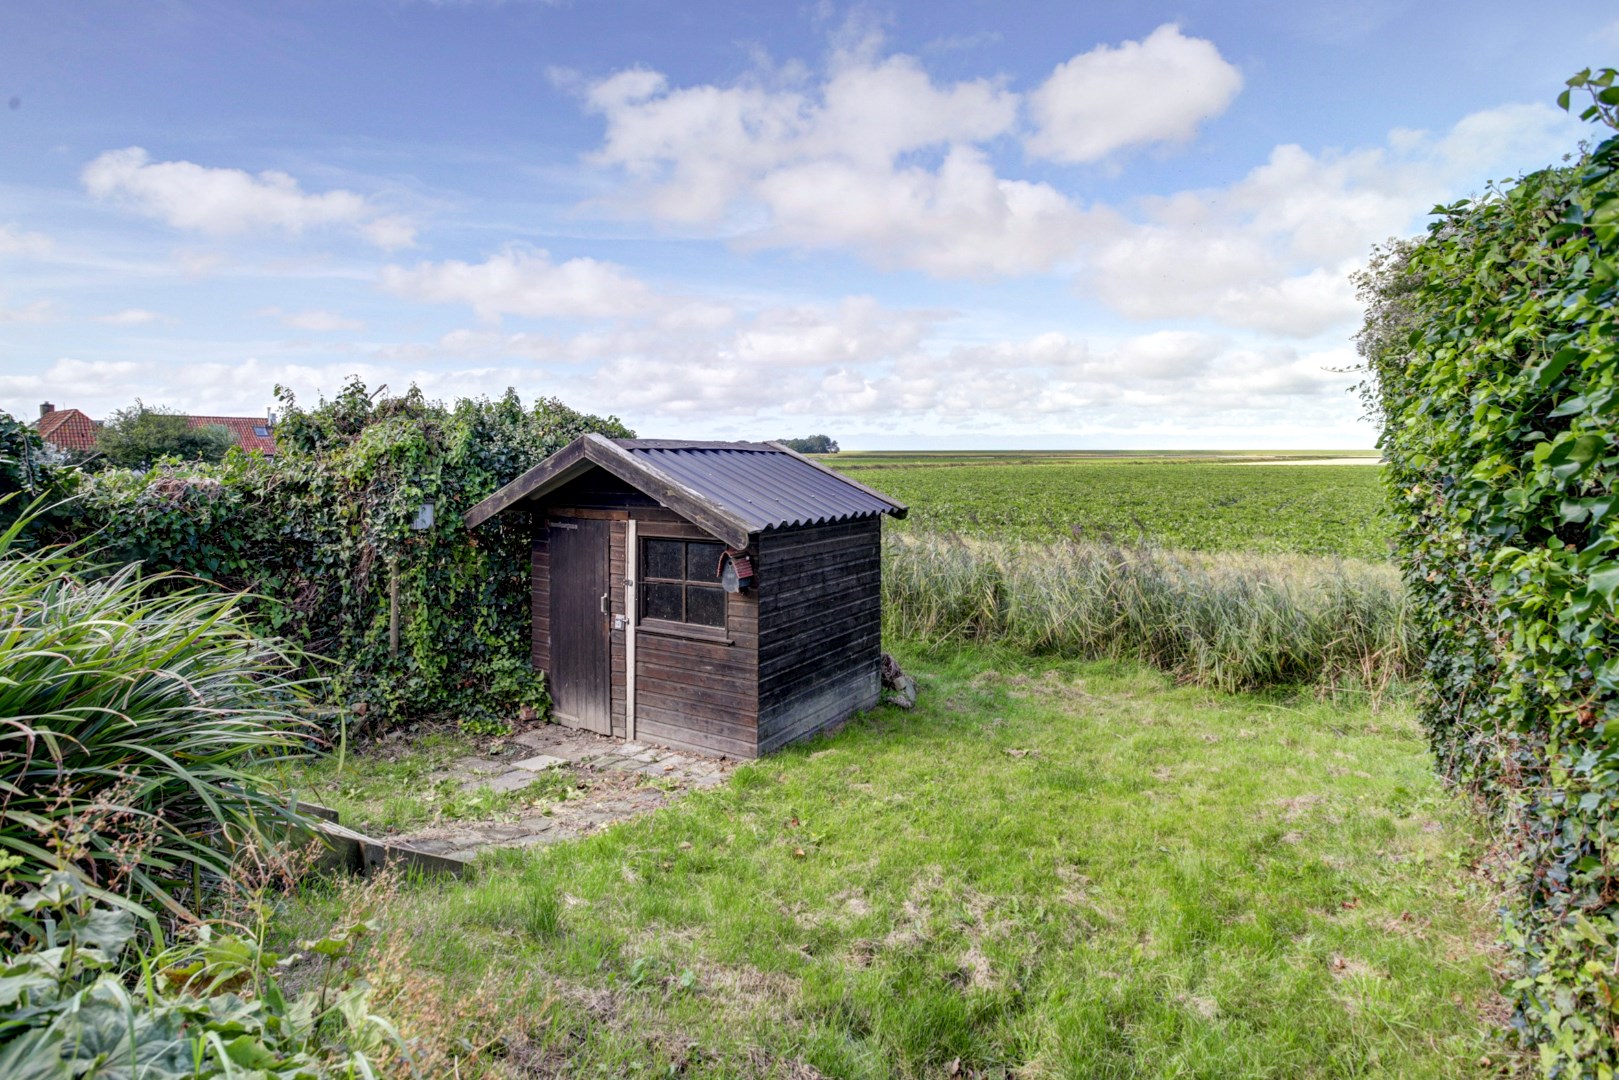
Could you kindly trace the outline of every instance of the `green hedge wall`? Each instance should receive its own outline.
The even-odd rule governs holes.
[[[410,718],[451,714],[476,730],[499,726],[524,706],[545,710],[544,687],[529,667],[528,524],[526,512],[509,512],[469,533],[462,515],[479,500],[588,430],[623,438],[632,434],[615,419],[581,414],[552,399],[525,409],[512,391],[500,400],[461,400],[452,407],[426,400],[415,390],[394,397],[354,382],[334,399],[304,411],[283,391],[275,459],[233,451],[220,465],[165,463],[146,471],[108,470],[85,478],[77,502],[80,534],[93,535],[105,561],[179,570],[252,595],[251,605],[268,627],[325,660],[316,670],[330,679],[330,696],[374,727]],[[434,525],[423,531],[410,527],[424,501],[434,503]],[[391,646],[390,611],[397,581],[400,647]]]
[[[1449,778],[1481,794],[1501,826],[1515,887],[1505,911],[1507,944],[1513,953],[1516,1036],[1535,1049],[1547,1077],[1612,1077],[1619,1062],[1619,964],[1619,508],[1615,507],[1619,420],[1619,137],[1611,137],[1572,164],[1531,174],[1477,199],[1440,208],[1426,237],[1383,248],[1361,285],[1370,306],[1360,344],[1375,377],[1371,386],[1400,527],[1399,551],[1429,660],[1422,709],[1440,767]],[[1593,95],[1586,117],[1619,129],[1619,92],[1612,70],[1571,79],[1571,89]]]

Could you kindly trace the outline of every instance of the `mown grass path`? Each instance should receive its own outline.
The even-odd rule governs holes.
[[[471,1018],[473,1042],[502,1036],[509,1063],[543,1075],[1175,1077],[1427,1077],[1477,1075],[1480,1055],[1498,1056],[1486,1019],[1496,1008],[1490,889],[1473,868],[1484,843],[1465,807],[1439,788],[1410,714],[1174,689],[1161,675],[1131,666],[1042,662],[970,650],[902,660],[921,675],[922,701],[913,713],[881,708],[836,736],[739,769],[729,784],[585,840],[486,862],[473,884],[411,884],[388,902],[383,921],[410,946],[409,963],[453,998],[499,1003]],[[305,895],[287,925],[307,928],[332,913],[334,898]]]

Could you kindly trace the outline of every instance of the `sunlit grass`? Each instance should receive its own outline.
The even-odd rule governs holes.
[[[567,771],[540,772],[528,786],[510,790],[496,790],[451,773],[450,765],[478,754],[479,747],[467,737],[440,731],[416,736],[410,742],[370,746],[365,752],[283,762],[263,770],[292,798],[336,810],[343,825],[382,835],[444,822],[489,819],[535,806],[558,802],[578,790],[578,779]]]
[[[1485,1016],[1495,1005],[1489,888],[1473,868],[1486,842],[1468,811],[1435,782],[1414,719],[1399,705],[1381,711],[1179,688],[1139,666],[1040,661],[989,650],[901,657],[922,681],[917,710],[878,709],[840,734],[738,769],[730,783],[589,839],[485,860],[472,883],[418,883],[400,893],[383,918],[412,944],[412,962],[459,994],[496,985],[505,1004],[484,1026],[506,1055],[572,1075],[783,1076],[803,1065],[835,1077],[1011,1075],[1022,1077],[1427,1077],[1469,1075],[1492,1046]],[[285,933],[300,933],[330,916],[334,901],[309,893],[288,910]]]

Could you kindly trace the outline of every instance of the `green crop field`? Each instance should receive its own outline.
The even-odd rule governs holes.
[[[846,453],[824,458],[826,463],[910,506],[909,527],[997,537],[1048,541],[1073,538],[1216,551],[1287,552],[1372,559],[1387,559],[1389,531],[1384,517],[1380,470],[1368,465],[1286,464],[1290,461],[1376,456],[1329,452],[1310,454],[1150,454],[1137,451],[1110,455],[1096,452],[922,453]]]

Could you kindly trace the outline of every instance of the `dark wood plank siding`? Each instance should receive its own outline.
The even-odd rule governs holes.
[[[636,739],[688,751],[751,758],[812,734],[876,703],[879,695],[880,617],[880,520],[863,520],[761,534],[756,547],[761,589],[727,596],[727,643],[638,630],[636,638]],[[534,508],[535,536],[532,550],[533,660],[537,669],[548,671],[550,659],[550,583],[545,527],[547,513],[609,518],[609,573],[612,614],[626,616],[625,579],[636,575],[636,554],[627,543],[627,520],[634,519],[639,535],[708,536],[684,518],[599,468],[575,479]],[[614,736],[626,736],[627,631],[618,629],[611,637],[611,723]]]
[[[656,500],[602,469],[596,468],[557,489],[546,497],[545,504],[551,507],[568,507],[578,509],[626,509],[632,507],[660,509]]]
[[[726,631],[731,644],[672,636],[641,629],[636,638],[636,700],[637,740],[684,750],[742,758],[756,757],[758,742],[758,600],[752,593],[727,595]],[[641,537],[661,535],[709,536],[680,516],[662,507],[634,507],[629,510]],[[626,553],[633,571],[634,553]]]
[[[757,755],[757,655],[758,629],[757,598],[737,593],[727,597],[727,644],[641,632],[637,636],[637,740],[677,749],[742,758]],[[548,515],[610,516],[609,573],[612,615],[627,615],[625,579],[635,568],[627,543],[627,521],[633,518],[644,535],[684,535],[707,538],[708,534],[599,469],[569,484],[534,512],[536,524],[532,554],[533,638],[532,655],[535,668],[550,671],[549,568],[545,524]],[[614,736],[626,738],[627,630],[617,630],[611,638],[611,721]]]
[[[767,753],[875,705],[879,696],[879,664],[881,647],[880,520],[876,518],[761,534],[759,541],[759,754]]]

